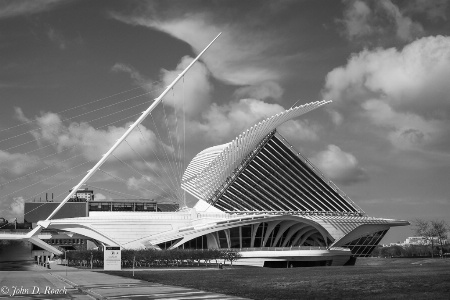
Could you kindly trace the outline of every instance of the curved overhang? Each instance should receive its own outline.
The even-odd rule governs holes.
[[[391,227],[400,226],[406,226],[411,224],[407,221],[399,220],[392,220],[386,219],[384,224],[363,224],[358,226],[349,232],[344,236],[334,242],[333,247],[340,247],[356,239],[366,236],[370,235],[376,232],[390,229]]]
[[[194,226],[190,226],[169,232],[141,239],[139,242],[145,245],[154,245],[168,241],[180,239],[177,243],[173,244],[170,248],[175,248],[192,239],[208,234],[236,227],[239,227],[244,225],[257,224],[265,222],[290,221],[305,224],[316,230],[322,235],[324,239],[329,239],[334,242],[334,239],[324,227],[319,223],[305,216],[285,215],[277,215],[265,214],[263,215],[241,216],[236,216],[235,218],[219,219],[203,222]]]
[[[48,228],[71,232],[96,240],[106,245],[111,246],[123,246],[113,239],[109,237],[105,236],[105,234],[98,231],[91,227],[87,225],[77,224],[50,224]]]
[[[348,239],[352,239],[354,235],[358,234],[362,236],[368,231],[364,229],[369,229],[370,233],[378,231],[377,228],[387,229],[394,226],[404,226],[410,223],[406,221],[374,218],[368,217],[329,216],[303,215],[296,215],[286,214],[282,215],[278,214],[255,214],[244,216],[228,217],[225,220],[219,216],[228,214],[211,214],[211,216],[218,216],[214,219],[208,221],[207,214],[198,214],[205,216],[205,218],[196,220],[196,225],[183,228],[141,239],[139,242],[145,245],[155,245],[160,243],[180,239],[177,243],[171,246],[175,248],[190,240],[206,234],[249,224],[255,224],[264,222],[268,222],[292,220],[301,223],[307,224],[317,229],[324,238],[329,238],[332,243],[331,247],[337,247],[344,244]],[[347,238],[350,233],[351,235]]]

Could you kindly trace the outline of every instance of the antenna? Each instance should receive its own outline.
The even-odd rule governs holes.
[[[128,136],[132,132],[151,112],[162,100],[163,98],[170,90],[184,75],[192,66],[214,42],[222,33],[219,33],[190,64],[186,67],[184,71],[178,75],[176,79],[164,90],[158,98],[156,98],[152,104],[142,114],[116,142],[102,157],[92,169],[88,171],[87,175],[78,183],[58,206],[47,218],[47,219],[38,226],[42,226],[47,227],[51,219],[61,208],[78,190],[104,163],[114,151]]]

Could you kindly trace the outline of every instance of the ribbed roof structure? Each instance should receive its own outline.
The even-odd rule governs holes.
[[[235,138],[232,142],[219,146],[212,147],[205,150],[196,155],[187,168],[182,179],[182,188],[198,198],[204,200],[211,198],[213,194],[240,164],[244,158],[250,154],[256,148],[263,138],[280,125],[289,120],[295,118],[315,109],[332,101],[322,100],[295,107],[279,113],[264,120],[253,126]]]

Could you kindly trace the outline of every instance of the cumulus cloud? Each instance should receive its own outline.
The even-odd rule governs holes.
[[[311,123],[308,119],[301,119],[299,120],[291,120],[281,125],[278,129],[281,134],[289,141],[293,143],[299,141],[314,141],[319,139],[318,133],[321,129],[319,125]]]
[[[388,104],[378,100],[368,100],[362,104],[363,109],[367,112],[367,115],[373,123],[381,127],[386,128],[389,132],[387,136],[392,144],[399,149],[405,150],[421,148],[432,143],[436,140],[438,140],[443,137],[444,131],[448,127],[443,121],[433,120],[427,120],[417,114],[395,112]]]
[[[201,61],[193,65],[189,71],[189,75],[182,78],[164,98],[164,104],[174,108],[177,112],[183,108],[185,113],[192,117],[196,115],[210,105],[211,94],[213,87],[209,80],[209,72]],[[144,76],[136,69],[132,66],[121,63],[117,63],[112,67],[112,71],[117,72],[123,72],[128,74],[135,84],[142,86],[148,91],[157,90],[163,91],[194,59],[185,55],[175,69],[171,71],[167,70],[161,70],[161,84],[156,84]]]
[[[173,189],[175,188],[167,183],[167,178],[165,179],[157,178],[159,177],[149,175],[145,175],[138,178],[134,177],[130,177],[127,182],[127,188],[133,191],[137,191],[144,197],[149,198],[153,200],[169,201],[173,201],[177,195],[175,194],[177,190]],[[162,181],[166,179],[166,182]]]
[[[369,42],[369,38],[387,39],[385,36],[392,35],[401,41],[409,42],[424,34],[424,27],[419,23],[414,21],[408,16],[395,4],[390,0],[373,1],[353,0],[344,2],[346,6],[343,19],[337,21],[343,25],[343,34],[350,40],[360,40]]]
[[[396,27],[396,34],[399,39],[405,41],[412,41],[416,37],[423,35],[424,31],[422,25],[418,23],[413,21],[410,17],[404,16],[398,7],[389,0],[384,0],[379,3],[384,9],[387,14],[395,21]]]
[[[5,198],[0,201],[0,215],[10,222],[12,222],[15,217],[19,220],[17,221],[22,221],[24,216],[24,198],[22,197],[7,197],[9,198]]]
[[[216,144],[230,141],[244,131],[260,121],[285,110],[280,104],[267,103],[257,99],[242,99],[222,105],[212,104],[208,110],[203,113],[200,120],[191,120],[187,127],[191,136],[200,136],[211,143]],[[292,138],[296,141],[303,140],[313,140],[317,139],[317,133],[320,128],[306,120],[292,120],[285,123],[279,128],[281,133],[288,138]]]
[[[367,180],[368,177],[364,169],[360,167],[358,162],[354,155],[343,151],[338,146],[332,145],[328,145],[327,149],[316,154],[311,160],[326,176],[332,180],[342,184],[350,184]]]
[[[373,26],[368,23],[372,14],[372,10],[370,8],[365,2],[361,1],[354,1],[352,2],[348,2],[346,10],[344,12],[344,18],[340,21],[344,24],[345,30],[345,34],[350,40],[364,36],[370,35],[376,30]]]
[[[38,1],[28,0],[8,0],[0,2],[0,19],[10,18],[13,17],[25,15],[29,15],[45,11],[53,8],[57,5],[68,1],[60,0],[42,0]]]
[[[96,129],[87,123],[83,122],[73,122],[67,125],[62,122],[61,117],[57,114],[48,112],[34,118],[35,124],[40,129],[31,131],[31,133],[39,143],[48,142],[54,144],[54,147],[60,152],[68,148],[73,148],[73,151],[78,151],[82,153],[85,158],[91,161],[96,161],[105,153],[110,149],[115,142],[128,128],[131,123],[127,123],[124,127],[109,126],[105,129]],[[148,155],[152,150],[156,151],[156,144],[158,141],[154,133],[142,125],[140,127],[141,131],[133,131],[126,139],[133,149],[142,155]],[[115,150],[114,155],[121,159],[133,159],[136,155],[126,143],[123,143]],[[25,122],[34,122],[24,116],[21,110],[17,107],[16,112],[19,119]]]
[[[256,123],[268,117],[284,110],[283,107],[277,104],[271,104],[255,99],[241,99],[241,100],[222,105],[212,104],[208,110],[203,113],[200,121],[192,120],[188,127],[193,132],[201,132],[204,137],[208,140],[216,142],[224,142],[228,141]]]
[[[447,78],[450,78],[450,37],[437,36],[419,39],[409,44],[400,50],[394,48],[386,49],[365,50],[351,57],[346,66],[337,68],[328,73],[323,96],[335,100],[334,112],[343,116],[358,115],[366,118],[379,128],[383,128],[392,144],[402,149],[418,149],[450,147],[442,144],[447,138],[450,125],[448,118],[450,114],[450,89]]]
[[[199,62],[193,65],[189,71],[189,75],[179,81],[172,91],[165,96],[163,102],[177,109],[184,109],[184,112],[191,116],[195,116],[209,106],[213,87],[209,79],[209,72],[203,63]],[[167,87],[192,61],[194,59],[185,55],[174,71],[162,70],[162,76],[163,84]]]

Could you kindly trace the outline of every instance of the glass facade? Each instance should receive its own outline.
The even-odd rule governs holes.
[[[370,235],[365,236],[354,240],[351,242],[343,246],[350,248],[353,255],[353,256],[358,257],[368,257],[379,243],[384,236],[387,232],[389,230],[382,230],[384,231],[379,231]]]
[[[275,247],[279,248],[290,247],[325,247],[331,243],[329,239],[325,242],[324,238],[317,229],[310,225],[301,223],[294,223],[291,221],[277,221],[275,222],[264,222],[256,224],[249,224],[222,230],[201,236],[187,242],[179,246],[179,248],[192,249],[207,249],[208,244],[212,247],[215,244],[214,248],[228,249],[229,248],[237,249],[242,248],[254,248]],[[176,242],[168,242],[158,245],[163,249],[167,249]],[[208,239],[210,243],[206,243]]]
[[[165,250],[163,249],[168,249],[174,244],[180,241],[182,239],[180,238],[178,239],[177,239],[165,242],[158,244],[156,245],[158,246],[162,249]]]

